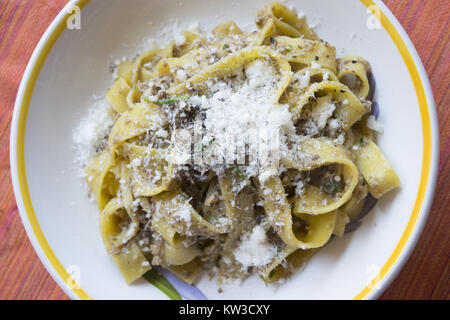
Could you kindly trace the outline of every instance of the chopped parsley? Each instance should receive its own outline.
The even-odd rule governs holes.
[[[211,146],[212,147],[216,147],[217,145],[217,143],[215,143],[215,138],[212,138],[209,142],[208,144],[201,143],[201,148],[203,152],[209,147]]]
[[[322,184],[321,189],[326,193],[330,195],[334,195],[339,192],[342,191],[343,187],[341,181],[336,181],[335,179],[331,179],[329,182]]]
[[[361,137],[360,142],[360,146],[362,147],[364,145],[365,141],[364,137]]]
[[[246,178],[246,177],[242,172],[238,165],[234,165],[234,167],[233,171],[238,175],[241,180],[245,180]]]

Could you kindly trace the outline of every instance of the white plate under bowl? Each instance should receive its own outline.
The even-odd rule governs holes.
[[[28,65],[17,96],[11,131],[11,167],[14,190],[23,223],[36,252],[54,279],[71,298],[120,299],[166,299],[162,293],[142,280],[128,287],[104,249],[98,230],[98,212],[95,204],[88,201],[86,192],[81,186],[77,168],[74,164],[73,131],[95,96],[102,96],[113,82],[107,65],[115,58],[132,55],[145,47],[146,39],[158,37],[158,30],[165,25],[187,26],[197,20],[205,30],[225,21],[233,20],[245,28],[253,21],[254,13],[269,2],[265,1],[155,0],[109,0],[73,1],[57,16],[40,41]],[[339,56],[352,53],[363,56],[371,63],[377,84],[376,99],[379,103],[381,111],[379,120],[386,129],[377,141],[400,177],[402,188],[384,197],[370,214],[364,218],[363,225],[355,232],[333,240],[311,260],[303,271],[297,273],[283,285],[267,287],[257,276],[241,284],[227,285],[220,294],[215,283],[204,276],[197,285],[209,299],[331,299],[376,298],[388,285],[404,264],[418,239],[432,201],[438,162],[438,130],[433,97],[425,71],[411,42],[395,18],[380,1],[361,0],[299,0],[287,2],[306,14],[309,23],[317,24],[317,33],[336,47]],[[75,4],[81,7],[81,30],[65,28],[69,8]],[[80,281],[80,288],[66,283],[68,273]],[[382,27],[368,12],[369,5],[381,19]]]

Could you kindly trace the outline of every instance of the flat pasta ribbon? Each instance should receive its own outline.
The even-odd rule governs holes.
[[[195,88],[200,91],[207,89],[207,85],[208,81],[222,78],[243,67],[247,64],[258,59],[270,58],[278,67],[280,74],[279,80],[273,92],[268,98],[268,101],[277,102],[287,87],[291,79],[291,69],[289,63],[281,58],[276,52],[266,47],[258,46],[248,49],[244,49],[226,57],[205,69],[197,75],[191,78],[185,82],[173,87],[168,90],[169,94],[174,95],[179,95],[190,91],[188,88]]]
[[[103,241],[105,247],[125,279],[127,283],[132,283],[152,268],[134,240],[134,238],[138,231],[138,225],[131,217],[127,210],[117,198],[114,198],[106,205],[100,216],[100,231]]]
[[[315,40],[319,38],[314,31],[308,26],[304,18],[300,18],[288,8],[279,2],[273,2],[260,11],[256,15],[256,24],[259,28],[263,28],[268,22],[269,24],[272,20],[276,27],[277,34],[297,38],[304,37],[307,39],[311,39]]]
[[[293,200],[294,205],[293,210],[293,214],[301,214],[305,213],[315,215],[331,212],[339,208],[351,198],[352,194],[358,183],[358,179],[359,173],[357,168],[343,148],[335,145],[329,140],[325,138],[307,139],[301,143],[301,148],[302,152],[308,160],[306,162],[294,161],[285,158],[281,161],[286,168],[302,171],[310,171],[332,165],[336,167],[336,172],[339,176],[340,181],[343,185],[342,189],[336,194],[329,194],[320,187],[310,184],[306,184],[305,188],[305,192],[303,196],[296,195]]]

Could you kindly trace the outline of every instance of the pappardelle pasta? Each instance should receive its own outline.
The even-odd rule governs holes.
[[[336,57],[336,49],[329,43],[320,39],[302,18],[282,4],[274,2],[256,14],[257,31],[245,33],[233,22],[218,25],[208,37],[189,30],[163,48],[151,50],[114,66],[115,82],[106,94],[113,123],[104,143],[85,169],[88,184],[96,199],[100,213],[100,230],[105,247],[129,284],[156,266],[168,269],[187,283],[192,283],[204,269],[221,281],[230,278],[243,279],[257,272],[267,283],[285,278],[335,236],[342,237],[348,223],[357,219],[369,194],[377,199],[400,185],[398,177],[374,140],[378,124],[372,111],[372,91],[369,62],[358,56]]]

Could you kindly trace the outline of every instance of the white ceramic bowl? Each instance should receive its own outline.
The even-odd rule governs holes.
[[[144,39],[158,36],[158,28],[178,20],[181,27],[197,20],[205,30],[227,20],[235,20],[241,27],[253,22],[254,13],[268,1],[155,0],[73,1],[57,16],[40,41],[28,65],[17,96],[11,131],[11,166],[14,191],[23,223],[34,248],[51,275],[71,298],[122,299],[166,299],[164,295],[143,280],[128,287],[104,249],[98,230],[98,214],[96,205],[88,200],[73,163],[74,155],[72,133],[95,95],[103,95],[112,82],[107,65],[115,58],[132,55],[143,48]],[[355,232],[334,240],[312,259],[303,271],[296,274],[285,284],[267,288],[257,276],[240,285],[228,285],[220,295],[214,282],[205,277],[197,285],[209,299],[329,299],[375,298],[385,289],[405,263],[419,237],[432,201],[438,162],[438,130],[434,102],[425,71],[410,40],[395,18],[381,2],[369,0],[313,1],[286,1],[306,14],[310,23],[316,24],[319,35],[337,47],[339,56],[351,53],[363,56],[371,63],[377,84],[376,98],[381,110],[379,121],[384,125],[385,131],[377,140],[401,179],[403,188],[384,197],[364,220],[363,225]],[[81,7],[81,30],[65,29],[70,6],[75,4]],[[381,18],[381,25],[368,12],[367,6]],[[80,288],[70,281],[69,274],[80,282]]]

